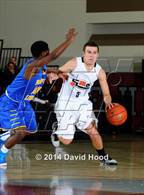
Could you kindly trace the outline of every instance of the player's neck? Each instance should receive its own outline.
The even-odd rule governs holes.
[[[92,71],[94,67],[94,65],[90,64],[85,64],[85,67],[87,71]]]

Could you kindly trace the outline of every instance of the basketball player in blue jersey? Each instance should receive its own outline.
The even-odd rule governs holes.
[[[0,150],[0,166],[7,166],[6,157],[8,152],[13,146],[19,142],[26,136],[37,131],[37,125],[34,112],[29,102],[34,99],[35,96],[42,87],[48,74],[54,73],[59,74],[51,69],[47,68],[48,63],[53,60],[60,56],[60,55],[74,40],[77,34],[74,28],[71,28],[66,35],[66,40],[50,53],[49,52],[49,48],[47,43],[43,41],[37,41],[33,43],[31,47],[31,51],[33,58],[26,63],[12,83],[8,86],[4,94],[0,98],[0,127],[8,131],[1,135],[0,138],[1,147]]]

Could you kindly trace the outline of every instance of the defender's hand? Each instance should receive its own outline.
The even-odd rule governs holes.
[[[52,72],[48,74],[49,83],[52,84],[53,81],[58,79],[58,75],[55,73]]]
[[[77,33],[75,28],[70,28],[67,34],[66,35],[66,39],[72,41],[74,41],[75,38],[78,33]]]
[[[58,77],[62,79],[64,83],[65,80],[68,80],[68,75],[62,72],[59,72],[58,75]]]

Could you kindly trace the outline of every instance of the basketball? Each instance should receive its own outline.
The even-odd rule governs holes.
[[[109,109],[107,109],[106,116],[107,119],[109,123],[115,126],[118,126],[124,124],[127,119],[127,111],[125,107],[117,103],[113,105],[113,108]]]

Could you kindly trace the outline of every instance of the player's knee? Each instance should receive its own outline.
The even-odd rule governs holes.
[[[67,145],[71,144],[72,140],[63,140],[63,144],[66,145]]]
[[[60,142],[61,142],[65,145],[69,145],[73,140],[74,139],[64,139],[64,138],[60,136],[59,138]]]
[[[87,129],[87,132],[89,136],[95,136],[99,135],[99,133],[95,126],[91,126],[91,127]]]

